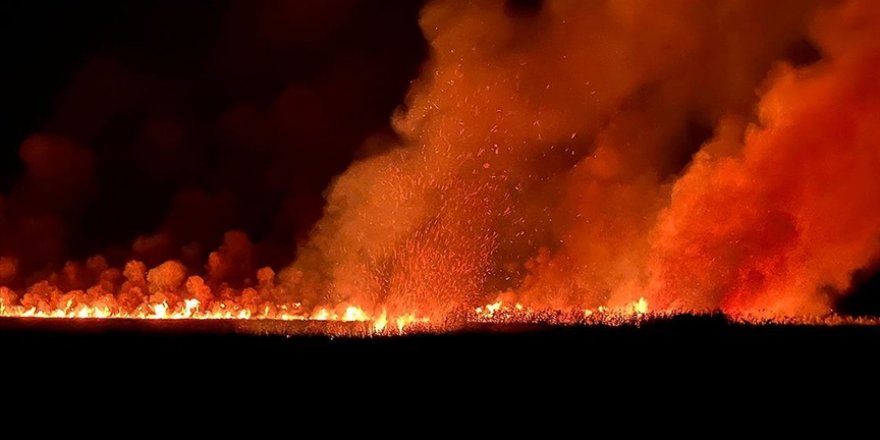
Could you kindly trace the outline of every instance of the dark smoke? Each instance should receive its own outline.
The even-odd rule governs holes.
[[[389,130],[388,116],[398,104],[424,57],[424,42],[417,25],[418,1],[371,2],[342,0],[323,2],[251,1],[155,1],[66,3],[21,1],[5,3],[3,46],[5,57],[2,147],[0,154],[0,256],[17,261],[20,275],[61,267],[65,261],[104,253],[115,266],[135,257],[152,266],[171,258],[189,261],[197,272],[230,229],[246,231],[255,244],[255,264],[281,266],[293,258],[296,246],[320,215],[323,189],[357,154],[368,134]]]

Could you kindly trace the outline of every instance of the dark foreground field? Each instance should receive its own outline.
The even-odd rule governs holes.
[[[258,328],[243,328],[231,322],[103,322],[0,320],[0,346],[5,359],[0,368],[18,368],[30,364],[62,369],[109,371],[146,369],[158,377],[171,378],[180,374],[236,374],[265,368],[275,371],[330,374],[357,382],[379,377],[398,378],[429,371],[501,381],[550,373],[549,380],[568,377],[600,383],[607,377],[627,377],[634,381],[657,381],[692,373],[716,378],[737,375],[778,375],[829,374],[829,370],[852,373],[875,368],[880,347],[880,326],[799,326],[734,324],[718,317],[679,317],[651,321],[638,326],[573,326],[569,327],[474,325],[454,333],[383,337],[332,337],[313,334],[321,327],[291,327],[301,335],[267,334]]]
[[[305,427],[324,417],[343,427],[383,429],[428,418],[447,426],[476,424],[496,433],[499,428],[519,432],[524,424],[537,423],[543,432],[562,425],[560,434],[589,425],[604,426],[621,416],[634,427],[655,426],[643,420],[646,415],[670,414],[665,426],[699,423],[725,427],[790,413],[792,403],[824,413],[847,402],[872,401],[877,389],[880,326],[762,326],[734,324],[717,317],[680,317],[618,327],[594,326],[548,327],[475,326],[455,333],[365,338],[264,334],[252,328],[243,331],[232,322],[100,322],[0,320],[0,390],[31,413],[42,414],[73,410],[95,416],[118,410],[138,419],[130,425],[141,427],[158,417],[220,427],[244,413],[258,413],[255,419]],[[723,414],[733,406],[737,411],[730,421],[715,425],[699,414]],[[362,424],[351,422],[347,414],[374,415]]]

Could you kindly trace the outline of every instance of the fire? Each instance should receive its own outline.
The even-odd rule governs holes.
[[[329,319],[330,315],[327,309],[323,308],[320,308],[316,313],[311,316],[311,320],[312,319],[319,321],[325,321]]]
[[[395,321],[398,331],[403,332],[405,328],[414,324],[425,324],[431,321],[427,318],[418,318],[415,314],[409,313],[410,314],[405,314],[395,318]]]
[[[427,328],[445,332],[459,323],[635,324],[660,316],[681,313],[720,313],[733,319],[807,322],[832,316],[838,300],[852,287],[854,273],[870,267],[880,253],[880,179],[880,82],[879,3],[871,0],[795,1],[614,1],[545,0],[524,16],[512,14],[506,1],[434,0],[424,10],[420,21],[433,56],[392,121],[395,133],[336,178],[326,192],[325,213],[296,252],[288,243],[290,259],[260,270],[262,243],[251,243],[245,232],[228,231],[220,247],[208,255],[165,229],[135,240],[129,255],[117,252],[63,265],[65,229],[47,211],[73,217],[77,211],[67,200],[88,200],[97,167],[106,166],[91,149],[62,138],[35,134],[21,145],[24,179],[0,201],[0,317],[38,319],[246,320],[346,323],[368,327],[376,334],[395,334]],[[259,131],[272,131],[257,120],[264,111],[245,106],[228,119]],[[211,196],[178,195],[182,213],[212,205]],[[806,63],[789,53],[805,43],[819,59]],[[6,214],[37,199],[29,218]],[[45,250],[47,263],[33,256]]]
[[[188,318],[192,317],[194,313],[198,311],[200,304],[198,299],[193,298],[191,299],[185,299],[184,304],[183,317]]]
[[[171,301],[171,297],[186,293],[168,291],[144,298],[145,302],[126,310],[114,296],[98,296],[79,291],[64,292],[54,288],[47,291],[35,288],[21,296],[4,286],[0,291],[0,317],[9,318],[53,319],[134,319],[157,320],[266,320],[289,321],[326,321],[360,323],[368,323],[376,334],[385,334],[389,329],[389,323],[396,333],[404,333],[408,328],[430,326],[431,319],[412,312],[407,312],[391,315],[384,306],[374,316],[363,308],[352,304],[341,307],[318,306],[309,311],[299,302],[253,305],[243,304],[241,295],[224,301],[207,295],[203,301],[194,297]],[[510,302],[499,296],[495,301],[475,308],[464,316],[465,321],[486,322],[534,321],[539,315],[537,311],[518,302]],[[621,309],[613,316],[622,316],[626,314],[641,316],[648,313],[647,300],[641,299]],[[149,302],[149,298],[157,298],[155,303]],[[605,309],[601,306],[598,313],[604,313]]]
[[[164,303],[154,305],[153,308],[154,311],[152,315],[148,315],[147,318],[163,319],[167,319],[168,315],[167,311],[168,307],[167,303],[163,302]]]
[[[365,321],[370,320],[367,314],[360,308],[356,306],[348,306],[341,320],[346,322],[353,321]]]
[[[380,333],[384,331],[388,323],[387,312],[385,308],[383,308],[381,313],[373,322],[373,328],[376,333]]]
[[[496,301],[474,308],[472,319],[478,322],[552,322],[556,324],[569,324],[584,323],[617,325],[627,323],[635,323],[641,320],[653,317],[646,299],[642,296],[636,301],[617,307],[598,306],[597,308],[579,310],[575,308],[561,309],[528,307],[518,302],[511,302],[499,297]]]
[[[393,322],[398,333],[414,325],[425,325],[430,323],[430,319],[413,313],[406,313],[390,316],[384,307],[379,315],[373,316],[357,305],[349,305],[343,308],[341,313],[335,312],[335,308],[325,306],[317,307],[310,312],[297,302],[286,304],[268,304],[259,308],[245,305],[236,301],[215,303],[210,309],[204,309],[201,301],[196,298],[188,298],[171,304],[166,300],[152,304],[142,304],[127,312],[116,306],[78,303],[76,299],[70,298],[54,306],[48,303],[27,307],[15,300],[16,296],[9,288],[0,287],[0,318],[67,319],[201,320],[264,320],[287,321],[325,321],[359,323],[370,323],[375,333],[381,334],[386,332],[389,321]],[[56,297],[65,296],[56,291]]]
[[[484,306],[478,307],[475,310],[476,315],[487,318],[492,318],[494,315],[505,307],[503,300],[500,299],[492,303]],[[515,308],[522,311],[522,306],[516,303]]]
[[[56,291],[51,297],[66,299],[54,305],[46,301],[35,306],[24,306],[11,289],[0,287],[0,318],[93,320],[97,319],[150,320],[242,320],[363,323],[376,335],[404,334],[413,331],[447,331],[468,323],[546,323],[558,325],[587,324],[619,325],[634,324],[657,317],[669,316],[669,312],[653,312],[645,296],[624,305],[612,307],[604,305],[580,310],[574,309],[537,308],[520,303],[507,292],[495,300],[456,315],[462,320],[458,323],[435,323],[428,317],[412,312],[390,314],[385,306],[374,315],[358,305],[346,305],[342,307],[319,306],[310,310],[297,302],[256,306],[242,304],[240,296],[237,300],[215,301],[207,308],[199,298],[188,298],[175,302],[164,299],[156,303],[140,304],[132,310],[124,310],[107,298],[103,298],[101,304],[80,303],[76,298],[83,298],[78,292],[61,293]],[[777,321],[793,324],[875,324],[874,320],[833,317],[818,319],[786,317]],[[766,318],[744,315],[733,316],[734,321],[750,323],[766,322]]]
[[[640,297],[639,300],[632,304],[632,313],[639,315],[643,315],[648,313],[648,305],[647,301],[644,297]]]

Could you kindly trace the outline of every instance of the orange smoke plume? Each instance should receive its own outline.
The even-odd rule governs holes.
[[[798,70],[785,65],[776,70],[771,85],[758,107],[758,122],[748,125],[742,142],[721,134],[697,154],[686,173],[674,184],[670,205],[664,210],[652,236],[649,295],[655,304],[685,309],[721,309],[728,313],[791,314],[822,314],[831,311],[835,293],[847,290],[853,272],[877,257],[880,234],[880,188],[876,176],[880,158],[880,90],[874,74],[880,66],[880,41],[875,32],[880,23],[880,9],[873,2],[856,1],[821,17],[813,33],[827,60],[815,66]]]
[[[283,275],[298,291],[315,292],[324,302],[352,301],[374,307],[388,303],[442,314],[445,308],[490,303],[498,294],[535,308],[590,308],[629,304],[643,296],[661,310],[794,313],[828,313],[830,304],[822,288],[846,289],[851,272],[871,261],[879,217],[868,202],[877,195],[870,170],[877,164],[871,129],[876,114],[869,80],[878,51],[870,31],[877,8],[864,1],[850,1],[834,12],[825,12],[831,2],[679,1],[651,4],[633,1],[604,2],[546,1],[534,15],[513,13],[504,2],[437,1],[425,9],[421,24],[433,47],[432,58],[394,122],[403,142],[383,154],[356,164],[331,187],[326,214],[296,263]],[[826,58],[814,65],[786,67],[785,60],[808,64],[811,50]],[[769,76],[775,78],[760,101],[754,92]],[[747,124],[756,112],[760,122]]]

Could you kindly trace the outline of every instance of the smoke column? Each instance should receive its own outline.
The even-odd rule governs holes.
[[[879,8],[871,2],[780,1],[548,1],[532,4],[448,0],[431,2],[422,13],[421,26],[431,46],[431,59],[393,119],[401,141],[389,146],[387,152],[353,164],[328,190],[326,213],[281,279],[308,300],[333,303],[348,302],[437,315],[501,295],[538,308],[615,306],[643,296],[658,310],[723,311],[733,314],[822,314],[830,312],[832,291],[845,291],[852,273],[875,257],[880,221],[875,202],[878,195],[878,86],[871,81],[880,55],[876,33]]]

